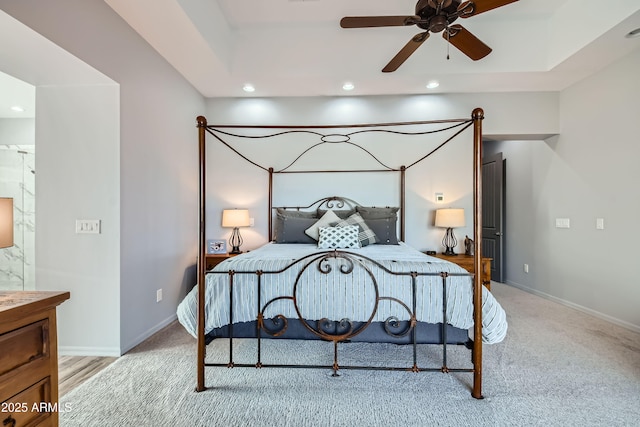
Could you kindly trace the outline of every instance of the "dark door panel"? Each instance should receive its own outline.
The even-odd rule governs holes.
[[[503,246],[503,181],[504,165],[501,152],[483,159],[482,176],[482,256],[492,258],[491,269],[491,274],[492,280],[503,282]]]

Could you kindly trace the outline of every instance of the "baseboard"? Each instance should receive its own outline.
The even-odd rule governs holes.
[[[121,356],[120,349],[112,347],[88,347],[66,346],[59,346],[58,351],[58,356],[83,356],[106,357],[117,357]]]
[[[119,357],[164,328],[176,320],[178,315],[174,314],[173,315],[162,321],[138,336],[130,343],[121,350],[121,349],[113,347],[88,347],[66,346],[59,346],[58,351],[58,356],[84,356],[107,357]]]
[[[122,350],[122,354],[124,354],[138,345],[176,320],[177,320],[177,314],[174,314],[162,321],[146,331],[141,334],[130,342],[123,346]]]
[[[524,291],[541,297],[558,303],[609,322],[633,331],[635,332],[640,333],[640,326],[636,325],[583,306],[574,303],[540,291],[515,282],[508,280],[504,283]]]

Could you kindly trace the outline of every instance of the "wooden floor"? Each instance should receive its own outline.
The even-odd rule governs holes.
[[[63,396],[106,367],[117,359],[116,357],[100,357],[78,356],[62,356],[58,358],[59,364],[59,397]]]

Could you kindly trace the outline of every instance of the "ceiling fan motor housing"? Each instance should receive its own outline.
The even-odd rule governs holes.
[[[421,21],[415,24],[420,28],[427,30],[433,33],[438,33],[442,31],[446,28],[458,18],[458,14],[456,13],[461,2],[460,0],[419,0],[416,6],[416,15],[420,17]]]

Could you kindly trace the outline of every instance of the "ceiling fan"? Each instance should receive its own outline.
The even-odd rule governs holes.
[[[514,2],[519,0],[475,0],[471,1],[451,0],[418,0],[415,9],[415,15],[403,16],[377,16],[345,17],[341,19],[340,24],[342,28],[359,28],[415,25],[426,31],[417,34],[400,50],[382,70],[382,72],[392,72],[398,69],[432,33],[444,32],[442,37],[474,61],[481,59],[488,55],[492,49],[459,24],[450,25],[459,18],[468,18]]]

